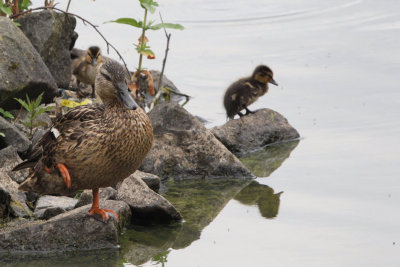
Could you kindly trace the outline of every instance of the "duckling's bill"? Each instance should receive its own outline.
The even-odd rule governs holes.
[[[132,95],[129,91],[127,86],[126,83],[120,82],[122,83],[117,84],[118,90],[118,96],[125,108],[132,110],[137,110],[135,109],[139,106],[138,105],[135,101]]]
[[[272,77],[269,81],[269,83],[273,84],[274,85],[278,86],[278,84]]]

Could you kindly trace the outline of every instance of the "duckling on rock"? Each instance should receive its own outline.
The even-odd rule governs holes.
[[[261,65],[256,67],[252,75],[252,76],[240,79],[229,86],[225,93],[224,98],[224,105],[228,118],[233,119],[237,113],[241,118],[244,114],[241,112],[244,108],[246,111],[246,115],[250,113],[255,113],[248,109],[248,106],[255,102],[258,98],[264,95],[269,90],[268,83],[278,85],[273,78],[273,73],[269,66]]]
[[[49,130],[40,140],[28,159],[14,168],[16,170],[32,167],[27,180],[20,185],[19,190],[32,191],[41,194],[73,195],[77,190],[92,189],[93,195],[93,203],[89,213],[102,215],[103,220],[107,220],[110,216],[118,218],[114,211],[100,209],[98,196],[99,188],[113,186],[137,170],[151,147],[153,139],[153,129],[149,118],[143,110],[137,105],[128,89],[124,68],[119,63],[110,60],[103,64],[100,68],[95,81],[97,93],[102,100],[103,104],[98,104],[76,107],[57,119]]]
[[[83,94],[80,91],[80,82],[87,84],[92,86],[92,92],[91,97],[95,99],[95,80],[97,71],[99,67],[103,62],[100,48],[96,46],[89,47],[85,56],[80,58],[76,63],[74,63],[73,69],[73,73],[77,80],[78,94]]]

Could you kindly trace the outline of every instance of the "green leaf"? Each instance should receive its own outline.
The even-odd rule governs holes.
[[[22,106],[28,111],[29,111],[29,107],[27,103],[23,100],[18,98],[13,98],[21,104],[21,106]]]
[[[119,18],[119,19],[112,21],[104,22],[106,23],[110,23],[110,22],[114,23],[125,24],[133,26],[138,28],[142,28],[143,26],[143,22],[141,21],[136,21],[135,19],[131,18]]]
[[[19,3],[19,7],[20,11],[22,11],[26,9],[28,9],[28,7],[32,5],[32,4],[30,0],[23,0],[18,2],[21,2]]]
[[[153,2],[153,0],[139,0],[141,4],[141,7],[144,8],[152,14],[156,11],[156,6],[157,8],[158,4],[157,2]]]
[[[0,132],[0,136],[5,137],[5,134],[2,132]]]
[[[3,117],[11,119],[14,119],[14,117],[10,112],[6,111],[2,108],[0,108],[0,113]]]
[[[184,28],[183,26],[179,24],[167,23],[158,23],[160,24],[156,24],[149,27],[149,29],[154,30],[158,30],[162,28],[167,28],[171,29],[184,30]]]
[[[2,4],[4,3],[1,3],[0,6],[0,10],[4,13],[8,15],[11,15],[12,13],[12,9],[11,7],[7,7]]]

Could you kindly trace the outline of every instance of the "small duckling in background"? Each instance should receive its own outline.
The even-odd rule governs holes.
[[[236,114],[237,114],[241,117],[245,115],[241,112],[244,108],[246,111],[246,115],[254,112],[249,110],[248,106],[255,102],[258,98],[264,95],[269,90],[268,83],[278,85],[273,78],[273,73],[269,66],[261,65],[256,67],[251,77],[243,78],[235,82],[229,86],[225,93],[224,98],[224,105],[228,118],[233,119]]]
[[[78,60],[77,62],[73,64],[73,74],[77,78],[78,95],[80,91],[80,82],[87,84],[92,86],[92,98],[96,98],[95,92],[95,88],[94,84],[98,68],[103,62],[100,48],[96,46],[91,46],[87,51],[86,55]]]

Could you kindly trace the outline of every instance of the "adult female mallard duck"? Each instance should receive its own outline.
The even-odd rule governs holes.
[[[80,106],[68,112],[57,119],[49,130],[38,143],[28,160],[16,166],[14,170],[32,167],[30,174],[25,182],[20,185],[19,190],[36,192],[40,194],[51,194],[70,195],[80,189],[93,189],[93,203],[89,214],[100,214],[104,220],[108,219],[109,215],[117,217],[114,211],[99,209],[98,188],[112,186],[136,171],[151,147],[153,138],[153,130],[149,118],[143,110],[137,105],[128,89],[124,68],[115,61],[107,61],[100,69],[96,77],[96,85],[97,93],[104,103],[87,106]]]
[[[103,62],[100,48],[96,46],[92,46],[88,48],[85,56],[80,58],[74,62],[73,70],[73,74],[77,78],[78,93],[82,94],[80,91],[80,82],[87,84],[92,86],[92,98],[95,98],[95,80],[97,71],[102,62]]]
[[[273,74],[272,70],[268,67],[264,65],[261,65],[256,67],[252,75],[252,76],[240,79],[229,86],[224,96],[224,105],[228,118],[233,119],[237,113],[241,118],[244,114],[240,111],[244,109],[246,110],[246,115],[250,113],[255,113],[248,109],[248,106],[255,102],[258,98],[264,95],[269,90],[268,83],[278,85],[273,78]]]

